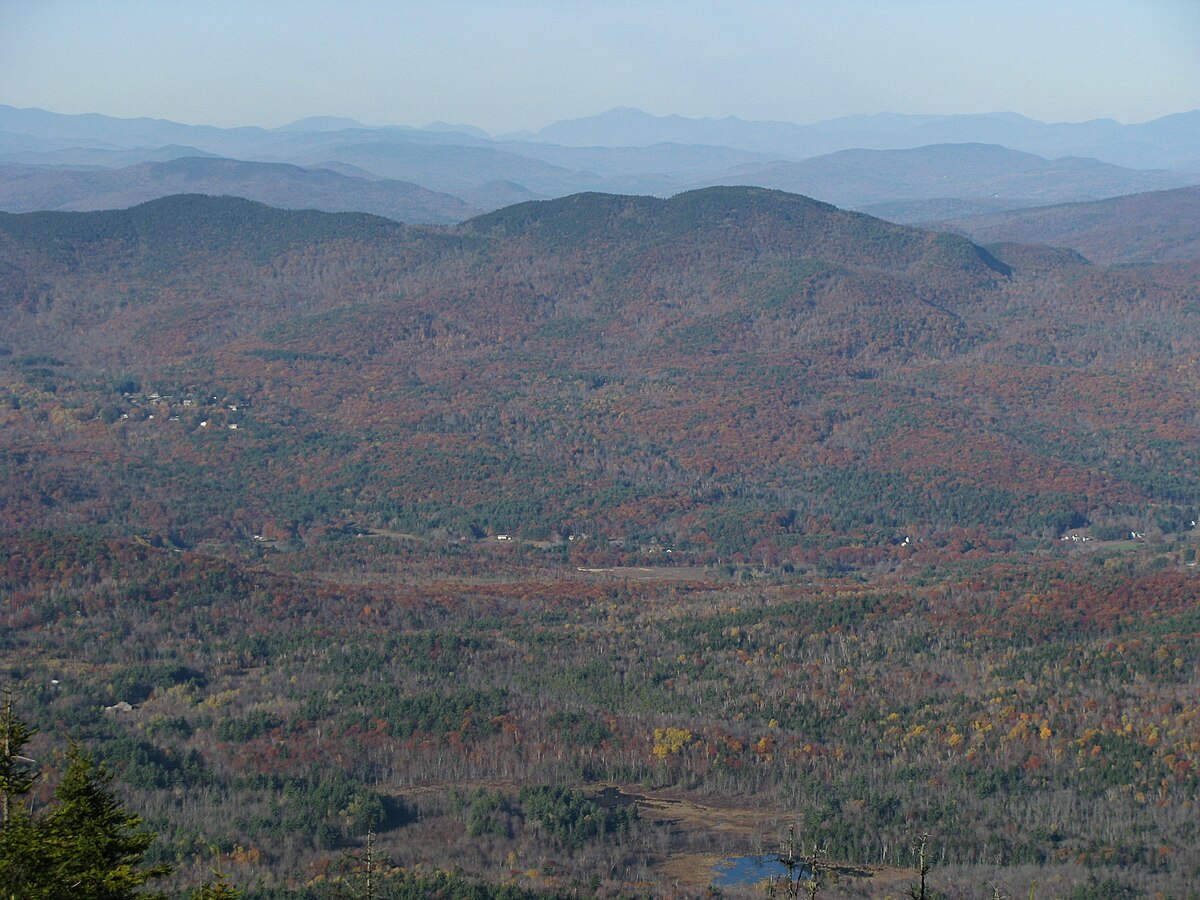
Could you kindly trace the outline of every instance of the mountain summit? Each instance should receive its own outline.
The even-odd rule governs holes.
[[[950,266],[961,271],[1004,272],[1004,267],[967,240],[897,225],[859,213],[850,212],[805,196],[765,188],[731,186],[706,188],[679,194],[669,199],[585,193],[554,200],[526,202],[478,217],[462,226],[467,232],[523,240],[546,247],[568,247],[577,252],[592,252],[597,244],[630,252],[654,248],[655,254],[694,253],[699,248],[719,246],[726,259],[745,263],[773,258],[812,258],[835,264],[893,270],[932,265]]]

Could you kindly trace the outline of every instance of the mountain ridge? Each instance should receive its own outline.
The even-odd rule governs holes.
[[[963,268],[970,268],[972,258],[994,272],[1004,273],[1005,267],[993,259],[982,248],[968,242],[948,244],[933,233],[900,226],[805,196],[752,186],[717,186],[679,193],[669,199],[586,193],[551,200],[527,202],[482,215],[459,226],[462,230],[528,237],[544,234],[553,245],[568,243],[578,248],[593,240],[610,241],[639,234],[650,235],[661,244],[705,229],[720,228],[730,246],[740,246],[748,240],[761,249],[799,240],[817,253],[837,252],[836,261],[884,267],[910,263],[931,243],[940,243],[940,252],[960,258]],[[845,255],[860,243],[871,248],[868,254]],[[880,249],[896,241],[906,248],[898,253]]]
[[[994,212],[981,215],[922,223],[925,227],[948,229],[986,243],[1009,241],[1071,247],[1097,263],[1120,264],[1200,260],[1200,185],[1128,195],[1085,203],[1071,203],[1020,210]]]
[[[988,200],[1001,197],[1023,203],[1092,199],[1156,189],[1164,189],[1196,183],[1192,176],[1157,170],[1133,170],[1090,159],[1065,157],[1053,160],[994,144],[960,143],[927,145],[896,150],[848,149],[796,162],[772,162],[755,166],[741,166],[723,175],[716,183],[749,183],[807,195],[815,195],[846,208],[900,201],[951,197]]]
[[[479,212],[457,197],[429,190],[413,183],[387,179],[369,180],[320,168],[307,168],[285,163],[264,163],[213,157],[182,157],[159,163],[141,163],[121,169],[80,172],[48,171],[41,168],[0,165],[0,209],[16,212],[48,209],[84,211],[127,206],[176,193],[203,193],[240,196],[284,208],[315,208],[330,212],[368,212],[404,222],[450,223]]]
[[[936,143],[991,142],[1049,157],[1080,155],[1134,168],[1200,169],[1200,110],[1178,112],[1140,123],[1124,124],[1106,118],[1077,123],[1047,123],[1014,113],[991,113],[962,115],[915,115],[891,113],[841,117],[803,125],[789,122],[744,120],[736,117],[691,119],[679,116],[656,116],[627,106],[592,116],[561,120],[531,134],[538,137],[572,145],[634,145],[670,141],[709,143],[772,152],[799,159],[845,149],[902,149]]]
[[[804,331],[835,327],[867,343],[882,320],[904,323],[906,337],[889,352],[901,357],[934,353],[921,323],[933,316],[946,346],[965,346],[975,338],[949,309],[969,303],[1009,274],[1005,266],[965,238],[899,226],[813,200],[763,189],[718,187],[668,199],[591,194],[524,203],[453,226],[406,226],[366,214],[276,210],[244,199],[187,195],[163,198],[121,212],[0,214],[0,233],[22,246],[21,270],[35,273],[45,252],[69,261],[76,246],[82,255],[72,266],[92,265],[97,279],[108,270],[124,281],[146,263],[157,272],[172,258],[179,260],[174,280],[202,294],[221,295],[229,276],[209,270],[223,255],[230,258],[230,273],[312,245],[332,254],[378,258],[370,291],[411,291],[382,284],[422,284],[421,292],[400,303],[401,317],[445,316],[468,335],[478,329],[469,324],[476,316],[500,347],[522,341],[559,318],[607,320],[620,332],[642,323],[650,329],[626,349],[638,355],[706,317],[734,316],[744,324],[783,318],[790,323],[763,337],[741,326],[720,336],[719,344],[809,343]],[[127,340],[137,329],[116,324],[129,313],[113,296],[111,341],[123,352],[138,352]],[[237,331],[246,340],[278,311],[247,302],[238,313],[250,331]],[[325,335],[302,352],[325,352],[337,335]],[[839,322],[852,298],[862,320]],[[161,294],[172,309],[186,296],[173,291]],[[203,349],[206,326],[191,336],[197,350]],[[540,260],[535,272],[522,274],[527,257]],[[227,323],[213,321],[213,334],[229,335]],[[323,307],[339,294],[311,298]],[[574,285],[563,297],[558,284]]]
[[[23,195],[12,180],[6,207],[27,210],[40,195],[42,207],[100,208],[188,190],[241,194],[281,206],[314,206],[331,210],[361,209],[407,221],[450,222],[521,200],[564,196],[585,191],[665,196],[716,184],[752,184],[813,196],[843,207],[881,209],[897,203],[898,218],[922,217],[920,202],[938,199],[949,214],[977,209],[980,202],[1011,207],[1100,198],[1200,182],[1200,151],[1195,160],[1195,173],[1127,167],[1078,154],[1085,142],[999,149],[1000,140],[1038,144],[1030,135],[1120,135],[1124,149],[1147,144],[1166,154],[1200,145],[1200,114],[1185,114],[1135,127],[1100,122],[1064,129],[1010,114],[975,116],[865,116],[803,127],[783,122],[755,123],[736,118],[693,120],[680,116],[655,117],[636,109],[618,110],[591,123],[599,129],[584,146],[548,143],[534,135],[494,138],[469,126],[435,123],[424,128],[362,125],[354,120],[318,116],[272,129],[193,126],[159,120],[125,120],[96,115],[76,117],[0,106],[0,163],[46,167]],[[446,197],[439,198],[397,185],[302,180],[293,170],[288,184],[278,169],[272,185],[213,180],[205,184],[167,180],[105,191],[103,176],[82,176],[80,169],[166,161],[192,155],[333,171],[366,181],[405,182]],[[625,122],[652,129],[642,146],[602,146],[619,142]],[[94,183],[90,198],[81,194]]]
[[[49,420],[111,407],[130,416],[136,439],[113,458],[157,447],[141,464],[170,484],[161,462],[181,456],[237,473],[236,505],[275,534],[365,524],[416,534],[589,532],[628,540],[649,527],[690,554],[746,552],[760,542],[785,554],[794,532],[770,525],[793,508],[811,535],[831,546],[886,546],[898,529],[969,530],[981,541],[1047,534],[1151,504],[1182,516],[1200,487],[1185,462],[1193,449],[1194,370],[1179,363],[1200,355],[1194,285],[1185,269],[1104,269],[1068,251],[1000,244],[987,250],[959,236],[906,227],[768,189],[718,187],[665,199],[591,194],[522,204],[453,226],[413,226],[360,214],[284,211],[232,197],[176,196],[120,212],[0,214],[0,366],[20,424],[11,435],[35,435]],[[120,523],[147,503],[159,504],[185,542],[226,540],[234,495],[221,484],[181,506],[127,468],[98,475],[102,499],[63,500],[60,520]],[[177,430],[104,393],[104,385],[132,381],[174,396],[252,397],[248,411],[214,420],[239,426],[210,441],[201,418],[185,413]],[[37,515],[41,496],[13,477],[0,498],[17,515]],[[327,470],[318,487],[281,491],[279,470],[306,471],[312,453]],[[59,436],[64,449],[115,435],[89,424]],[[72,472],[77,458],[54,451],[38,471]],[[1169,463],[1150,472],[1140,460],[1148,440]]]

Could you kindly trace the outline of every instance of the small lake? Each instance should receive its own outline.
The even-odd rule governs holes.
[[[754,885],[766,879],[787,875],[787,869],[774,854],[729,857],[713,867],[716,874],[712,883],[717,886]],[[807,872],[799,869],[806,876]]]

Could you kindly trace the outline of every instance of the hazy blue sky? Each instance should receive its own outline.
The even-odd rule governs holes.
[[[625,104],[656,113],[808,122],[840,115],[873,112],[946,113],[1013,111],[1054,122],[1109,117],[1131,123],[1200,107],[1200,0],[779,0],[728,2],[710,0],[379,0],[0,0],[0,103],[123,116],[154,116],[192,123],[278,125],[308,115],[345,115],[372,124],[422,125],[434,120],[472,123],[493,132],[527,129]]]

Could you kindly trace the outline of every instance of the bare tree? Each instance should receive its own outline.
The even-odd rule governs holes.
[[[929,835],[926,831],[920,837],[918,843],[913,846],[913,852],[917,854],[918,862],[919,883],[911,886],[909,890],[909,895],[912,900],[927,900],[927,876],[931,868],[926,851]]]
[[[810,900],[815,900],[822,885],[822,876],[825,851],[814,844],[811,854],[806,858],[802,846],[798,848],[795,837],[795,826],[791,825],[786,841],[781,841],[780,850],[773,857],[786,868],[787,874],[770,879],[765,887],[767,896],[773,898],[778,896],[781,888],[785,897],[800,898],[802,885]]]
[[[364,852],[360,855],[345,853],[344,858],[363,867],[359,870],[363,877],[361,892],[355,892],[351,895],[357,900],[375,900],[375,878],[377,866],[374,849],[374,833],[372,829],[368,829],[366,836]]]

